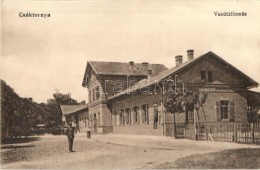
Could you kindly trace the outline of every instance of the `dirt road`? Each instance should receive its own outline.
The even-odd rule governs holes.
[[[1,154],[1,168],[18,168],[23,169],[28,168],[32,169],[51,168],[67,168],[72,169],[76,168],[93,169],[97,168],[98,169],[132,169],[143,168],[148,169],[160,164],[174,161],[179,158],[195,154],[206,153],[238,148],[259,148],[260,146],[231,143],[203,141],[195,141],[182,139],[176,140],[166,137],[139,136],[133,135],[122,135],[111,134],[107,135],[94,135],[91,139],[87,139],[85,135],[77,135],[74,144],[74,150],[77,152],[71,153],[68,152],[68,145],[66,136],[44,136],[37,138],[37,140],[24,144],[20,144],[20,147],[14,146],[2,145]]]

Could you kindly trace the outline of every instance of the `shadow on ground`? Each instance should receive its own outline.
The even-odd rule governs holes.
[[[1,145],[8,144],[12,144],[25,143],[29,143],[31,142],[40,140],[40,137],[32,136],[26,138],[25,137],[23,138],[15,138],[17,139],[13,138],[9,138],[3,139],[1,141]]]
[[[242,149],[234,149],[217,152],[204,154],[199,154],[193,155],[183,158],[178,159],[174,162],[168,162],[163,164],[157,165],[153,168],[160,169],[213,169],[259,169],[260,167],[260,158],[259,160],[260,152],[260,148],[244,148]]]
[[[35,147],[35,145],[9,145],[7,146],[1,146],[1,149],[9,149],[22,148]]]

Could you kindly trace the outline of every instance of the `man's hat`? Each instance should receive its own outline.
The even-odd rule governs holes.
[[[157,104],[155,103],[152,105],[155,107],[157,107]]]

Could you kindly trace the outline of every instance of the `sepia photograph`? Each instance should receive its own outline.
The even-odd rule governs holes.
[[[211,0],[184,1],[169,0],[1,0],[0,96],[1,132],[0,169],[260,169],[260,11],[260,0]]]

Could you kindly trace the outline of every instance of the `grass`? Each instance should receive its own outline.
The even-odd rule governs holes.
[[[235,149],[222,151],[218,152],[203,154],[198,154],[179,159],[174,162],[170,162],[159,165],[158,165],[154,168],[161,169],[179,169],[177,168],[184,169],[259,169],[260,167],[260,148],[253,148],[255,149],[248,148],[245,148],[241,149]]]

